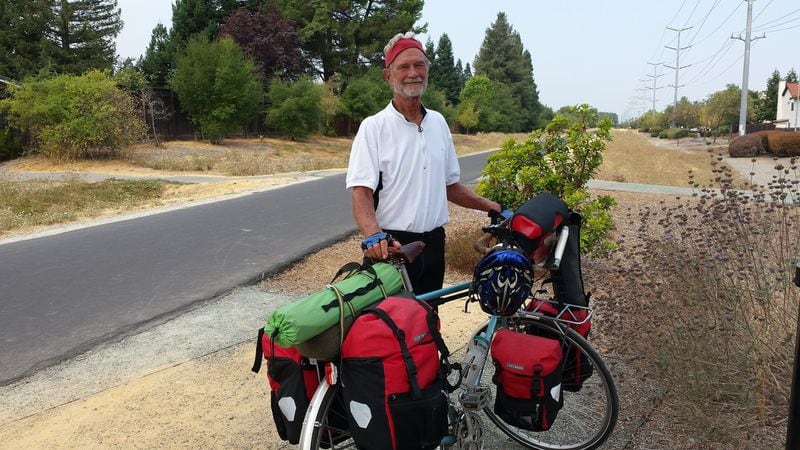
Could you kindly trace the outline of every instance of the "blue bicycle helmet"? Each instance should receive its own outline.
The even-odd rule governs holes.
[[[501,316],[506,316],[514,314],[524,302],[530,293],[532,286],[532,264],[529,258],[522,252],[510,247],[499,247],[482,258],[476,266],[472,283],[472,294],[478,301],[483,311],[489,314]]]

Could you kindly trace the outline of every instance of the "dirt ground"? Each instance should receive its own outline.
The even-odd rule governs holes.
[[[0,449],[73,448],[294,448],[278,440],[271,421],[268,399],[268,388],[264,372],[255,375],[248,370],[253,361],[254,339],[248,339],[235,345],[211,351],[203,356],[172,366],[155,368],[151,372],[82,398],[0,424]],[[612,339],[614,328],[603,323],[613,324],[612,316],[619,316],[604,299],[600,288],[595,297],[596,320],[592,343],[604,353],[618,384],[622,410],[614,437],[604,448],[653,449],[696,448],[691,438],[674,429],[666,412],[658,408],[664,392],[645,374],[639,373],[629,365],[618,350],[625,338]],[[262,290],[298,296],[309,286],[322,286],[342,263],[359,258],[355,240],[346,240],[304,260],[260,286]],[[455,302],[441,309],[443,333],[448,344],[464,342],[468,334],[483,319],[478,308],[471,308],[471,313],[463,313],[463,303]],[[641,194],[612,193],[621,203],[620,211],[659,201],[660,197]],[[482,218],[469,211],[455,212],[452,227],[461,221],[478,224]],[[489,448],[512,449],[508,443],[502,442]],[[449,277],[451,282],[463,274]],[[457,350],[460,346],[453,344],[451,349]]]

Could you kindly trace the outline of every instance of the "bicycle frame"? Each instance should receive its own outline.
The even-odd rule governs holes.
[[[457,397],[449,394],[451,431],[452,435],[446,436],[442,443],[443,448],[458,444],[459,448],[481,448],[486,435],[479,413],[488,411],[493,394],[484,377],[487,359],[484,354],[483,362],[473,364],[478,375],[470,386],[461,378],[465,375],[464,366],[459,374],[460,393]],[[507,327],[509,322],[516,320],[542,322],[565,336],[575,333],[568,327],[588,321],[592,314],[591,308],[572,305],[561,305],[557,308],[558,314],[554,317],[545,315],[536,308],[518,311],[515,315],[508,317],[488,315],[488,322],[478,328],[469,341],[481,335],[490,343],[497,328]],[[322,425],[316,418],[325,416],[325,408],[324,399],[334,387],[331,383],[337,383],[336,365],[326,362],[326,376],[321,381],[312,398],[304,419],[299,443],[301,449],[309,449],[314,445],[315,433]],[[415,296],[420,300],[427,302],[432,306],[438,306],[469,295],[472,282],[467,281],[431,292]],[[561,261],[569,232],[567,227],[560,227],[557,240],[550,257],[538,265],[545,269],[557,269]],[[597,356],[598,369],[604,373],[602,379],[611,384],[607,395],[614,398],[610,402],[611,414],[609,420],[612,426],[604,428],[609,434],[616,419],[618,405],[613,381],[601,359]],[[406,268],[401,258],[395,258],[390,261],[400,271],[406,290],[412,291]],[[605,440],[606,434],[589,446],[580,448],[593,448]],[[520,438],[512,436],[507,429],[500,427],[503,432],[520,442]],[[586,310],[584,314],[576,315],[572,309]],[[489,417],[498,427],[497,418]],[[464,363],[470,363],[476,360],[466,361],[466,355]]]

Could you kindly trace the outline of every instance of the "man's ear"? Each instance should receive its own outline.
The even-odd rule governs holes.
[[[384,68],[382,72],[384,77],[386,81],[390,81],[390,68]]]

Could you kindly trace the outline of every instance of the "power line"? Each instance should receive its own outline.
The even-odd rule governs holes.
[[[719,4],[721,0],[716,0],[713,4],[700,23],[694,34],[691,39],[689,45],[691,46],[699,34],[708,19],[713,11]]]
[[[712,31],[702,39],[698,42],[694,43],[694,45],[697,45],[705,41],[713,35],[723,26],[727,23],[730,19],[738,10],[741,6],[741,2],[740,4],[739,2],[732,12],[727,16],[725,20],[721,23]]]
[[[698,0],[695,5],[692,11],[689,16],[688,16],[686,21],[683,26],[686,27],[696,11],[700,4],[701,0]]]
[[[759,25],[759,27],[762,27],[778,21],[795,14],[799,12],[800,12],[800,9],[796,9],[798,10],[793,11],[782,16],[765,23]]]
[[[704,68],[700,70],[696,76],[688,81],[689,84],[692,84],[703,77],[716,67],[730,50],[733,46],[733,41],[729,40],[726,40],[721,47],[715,54],[703,61],[711,60]]]
[[[786,21],[774,24],[769,26],[763,25],[754,29],[754,30],[761,31],[772,31],[770,30],[776,27],[779,27],[800,21],[800,17],[797,18],[791,19],[790,19]]]

